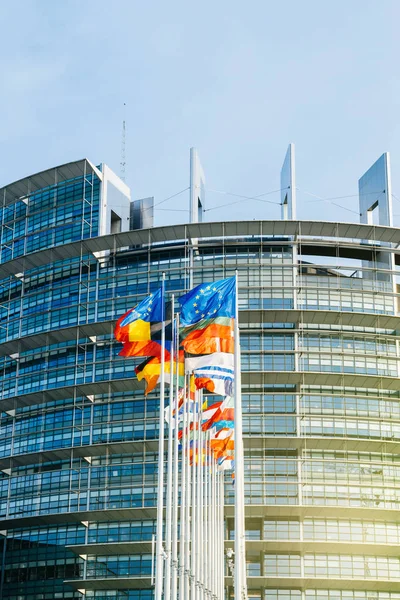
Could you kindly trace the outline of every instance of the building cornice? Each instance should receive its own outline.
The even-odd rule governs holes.
[[[373,225],[316,221],[294,221],[270,220],[272,221],[209,222],[165,226],[106,235],[73,242],[31,253],[11,260],[0,265],[0,279],[55,262],[87,255],[135,247],[148,247],[177,242],[182,246],[188,243],[197,244],[199,239],[203,240],[224,239],[227,243],[229,238],[258,238],[274,236],[288,238],[302,238],[309,243],[308,237],[317,238],[320,242],[325,238],[327,242],[331,240],[345,239],[358,240],[357,245],[366,244],[369,251],[375,246],[371,241],[398,245],[400,254],[400,228]],[[377,243],[376,250],[381,249]]]

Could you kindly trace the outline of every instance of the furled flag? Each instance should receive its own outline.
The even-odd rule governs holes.
[[[194,357],[186,358],[185,365],[186,370],[193,372],[197,389],[205,389],[213,393],[224,396],[233,396],[234,370],[234,359],[233,354],[221,352]]]
[[[162,287],[148,296],[134,308],[130,310],[118,320],[114,331],[115,337],[118,341],[123,343],[123,348],[119,354],[126,357],[133,356],[145,356],[160,357],[162,352],[161,347],[161,336],[162,322],[164,319],[164,300]],[[165,357],[166,361],[169,357],[169,352],[165,351]]]

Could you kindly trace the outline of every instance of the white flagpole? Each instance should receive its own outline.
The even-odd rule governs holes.
[[[190,549],[190,537],[191,529],[190,525],[191,513],[191,479],[190,456],[190,381],[190,377],[187,373],[186,377],[187,381],[186,387],[187,395],[186,394],[188,416],[187,423],[187,434],[186,457],[186,514],[185,547],[185,594],[184,599],[189,600],[190,596],[190,582],[191,572]]]
[[[216,540],[215,545],[216,549],[215,554],[215,595],[218,600],[221,600],[220,593],[221,576],[220,569],[220,550],[221,538],[220,515],[220,496],[219,473],[217,459],[215,459],[216,463],[215,470],[215,520]]]
[[[217,582],[216,572],[217,554],[217,532],[216,509],[216,462],[215,455],[213,452],[212,457],[212,562],[213,566],[212,573],[212,587],[213,597],[216,598]]]
[[[209,551],[211,538],[210,537],[211,526],[210,525],[210,465],[211,467],[210,458],[210,446],[209,441],[210,437],[208,431],[206,433],[207,457],[205,475],[205,488],[204,492],[205,504],[204,533],[204,546],[205,550],[204,554],[205,574],[206,598],[211,598],[211,586],[210,563],[210,553]]]
[[[234,359],[234,364],[235,412],[234,426],[235,436],[235,545],[234,596],[234,600],[243,600],[247,599],[247,590],[245,570],[245,542],[244,519],[244,459],[242,429],[241,375],[240,339],[239,336],[239,322],[238,273],[236,270],[235,303]]]
[[[208,597],[208,579],[207,581],[208,573],[207,550],[208,546],[207,525],[208,514],[207,509],[207,504],[208,482],[207,475],[208,465],[207,467],[208,460],[207,431],[204,434],[204,443],[206,450],[205,461],[203,473],[203,518],[202,525],[203,533],[202,554],[201,558],[203,573],[203,596],[204,600]]]
[[[183,423],[181,443],[182,450],[181,453],[181,478],[180,501],[180,531],[179,554],[179,599],[182,600],[185,598],[185,573],[186,569],[185,554],[186,517],[186,435],[187,423],[188,419],[187,414],[186,384],[184,384],[183,414]]]
[[[178,516],[179,494],[179,405],[179,314],[177,314],[175,321],[175,329],[174,344],[176,341],[176,370],[175,379],[176,383],[175,388],[175,401],[174,405],[175,417],[174,442],[173,478],[173,504],[172,527],[172,573],[171,592],[172,600],[177,600],[178,584],[178,569],[179,565],[178,560]]]
[[[198,496],[199,508],[197,516],[198,540],[198,556],[197,560],[199,584],[198,591],[199,589],[198,596],[199,600],[203,600],[204,596],[204,572],[202,555],[205,551],[203,530],[204,512],[204,457],[203,453],[204,443],[204,435],[202,429],[202,416],[203,394],[201,389],[199,392],[199,447],[200,453],[198,473]]]
[[[210,492],[209,496],[210,506],[210,530],[210,540],[209,544],[210,552],[210,586],[211,598],[214,598],[214,587],[215,565],[214,555],[215,545],[215,535],[214,512],[214,458],[213,453],[214,452],[210,451]]]
[[[171,314],[172,334],[170,358],[170,378],[169,401],[169,406],[168,410],[169,414],[167,469],[166,515],[166,540],[165,544],[166,560],[165,565],[164,600],[171,600],[171,565],[172,521],[173,467],[173,409],[174,387],[174,323],[174,295],[172,295],[171,302]]]
[[[193,419],[193,432],[192,437],[193,441],[192,454],[192,465],[191,474],[192,478],[191,501],[192,506],[191,511],[191,596],[192,600],[196,600],[197,578],[197,554],[198,550],[197,546],[198,542],[196,529],[198,508],[197,503],[197,489],[196,470],[197,455],[198,447],[197,449],[198,402],[198,393],[196,390],[195,395],[195,399]]]
[[[216,465],[215,468],[215,534],[216,538],[215,543],[215,595],[218,600],[220,600],[220,522],[219,499],[219,475],[217,465],[217,459],[215,458]]]
[[[244,475],[243,473],[242,484],[242,533],[243,531],[242,538],[242,543],[241,547],[242,555],[242,566],[243,588],[243,596],[245,600],[249,599],[248,598],[247,589],[247,580],[246,557],[246,551],[245,530],[246,532],[245,525],[245,518],[244,495]],[[242,443],[242,449],[243,447],[243,441]],[[243,471],[244,474],[244,468]]]
[[[163,588],[163,563],[164,559],[163,540],[163,505],[164,483],[164,434],[165,404],[165,273],[163,273],[162,280],[162,290],[163,316],[161,334],[161,371],[160,394],[159,427],[159,444],[158,467],[158,496],[157,500],[156,549],[156,566],[155,589],[155,600],[162,600]]]
[[[222,579],[221,566],[221,512],[220,508],[221,504],[221,497],[220,474],[218,467],[216,474],[217,492],[217,524],[216,526],[218,539],[217,548],[217,558],[216,562],[217,578],[217,595],[218,599],[222,600],[221,595],[221,583]]]
[[[224,472],[222,469],[219,474],[220,478],[220,528],[221,534],[220,557],[220,572],[221,576],[220,587],[220,594],[221,600],[223,600],[224,596],[224,579],[225,571],[224,573],[225,561],[225,530],[224,511],[225,497],[224,476]]]
[[[208,578],[209,598],[212,599],[213,597],[213,574],[212,551],[213,538],[212,531],[213,526],[212,521],[212,469],[213,459],[210,442],[210,432],[208,432],[209,448],[209,462],[208,473],[209,477],[208,482],[209,483],[208,488],[208,546],[210,550],[208,554]]]

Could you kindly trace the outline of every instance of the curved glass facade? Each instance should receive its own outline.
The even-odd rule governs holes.
[[[18,197],[3,189],[1,221],[0,307],[0,503],[2,562],[1,597],[10,600],[94,599],[99,600],[150,600],[151,539],[155,530],[157,478],[158,392],[145,396],[133,373],[137,360],[122,360],[112,334],[115,319],[158,286],[164,271],[168,293],[182,294],[192,285],[227,277],[239,271],[243,384],[243,412],[248,590],[252,600],[400,600],[400,517],[400,459],[399,310],[396,264],[400,263],[398,248],[388,240],[392,228],[297,222],[266,222],[202,224],[109,234],[102,227],[101,199],[105,195],[101,170],[87,169]],[[226,482],[226,545],[233,545],[233,488]],[[232,582],[227,571],[227,599],[232,593]]]

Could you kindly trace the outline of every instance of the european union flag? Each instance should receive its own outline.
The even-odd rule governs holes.
[[[121,328],[125,327],[137,320],[142,320],[148,322],[159,322],[163,321],[163,310],[164,300],[162,287],[155,292],[151,294],[147,297],[134,308],[127,312],[118,323]]]
[[[178,299],[181,306],[181,315],[180,322],[183,327],[195,324],[203,319],[212,319],[218,317],[235,317],[236,294],[236,278],[234,277],[211,283],[204,283],[198,286],[183,296]]]
[[[164,298],[163,287],[147,297],[134,308],[130,310],[118,319],[114,332],[115,337],[117,341],[121,342],[125,345],[120,353],[121,356],[160,356],[162,351],[161,340],[162,321],[165,319]]]

